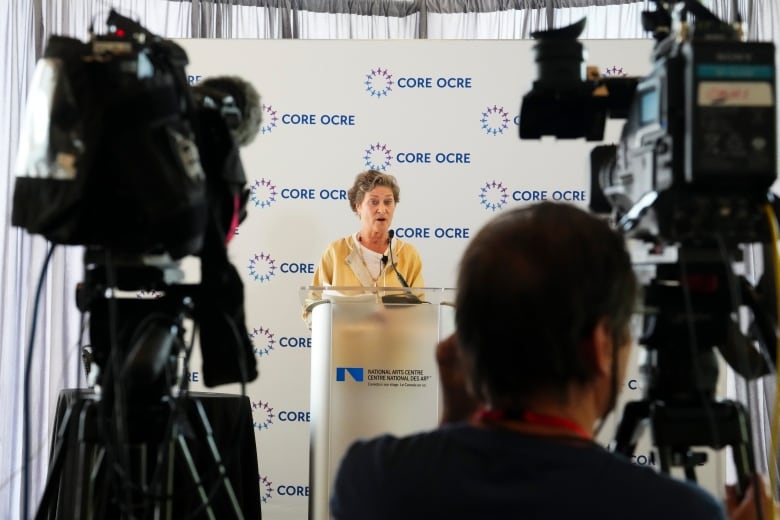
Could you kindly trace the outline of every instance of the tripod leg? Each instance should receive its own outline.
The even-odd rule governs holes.
[[[208,444],[213,458],[219,469],[219,477],[224,486],[230,502],[237,518],[243,520],[243,515],[226,469],[222,460],[214,438],[213,431],[202,404],[197,398],[194,401],[203,427],[207,434]]]
[[[741,498],[751,484],[754,476],[756,472],[754,454],[752,448],[750,426],[747,412],[744,406],[739,403],[732,401],[728,401],[724,404],[734,416],[733,421],[734,429],[732,442],[730,442],[737,475],[737,496]]]
[[[657,449],[659,457],[659,461],[661,472],[667,474],[667,475],[671,474],[671,468],[673,464],[673,455],[672,450],[669,446],[663,445],[657,445]]]
[[[218,471],[217,479],[211,491],[207,493],[206,484],[200,475],[196,466],[190,449],[182,429],[187,420],[183,417],[173,420],[174,429],[171,440],[175,439],[177,443],[192,480],[196,487],[201,503],[199,510],[204,510],[210,520],[216,519],[211,502],[218,486],[224,486],[230,508],[233,512],[233,518],[243,520],[244,516],[216,444],[213,431],[202,404],[198,398],[190,398],[185,400],[193,405],[197,414],[196,419],[205,435],[210,455],[216,464]],[[174,414],[184,412],[183,408],[174,406]]]
[[[690,465],[686,465],[685,468],[684,472],[686,479],[687,480],[691,482],[697,482],[696,474],[695,473],[695,469]]]
[[[102,447],[97,449],[91,448],[90,454],[83,460],[91,460],[92,470],[85,482],[87,486],[86,490],[79,489],[78,495],[81,501],[80,507],[86,504],[86,509],[76,517],[88,520],[105,518],[110,489],[111,478],[102,471],[106,462],[106,448]],[[97,487],[96,483],[101,483]]]
[[[209,498],[205,490],[204,484],[193,461],[191,453],[182,434],[177,435],[179,445],[191,475],[196,486],[203,505],[209,518],[215,520],[215,516],[213,510],[209,504]]]
[[[626,404],[623,415],[617,429],[614,441],[613,451],[624,455],[630,457],[633,453],[644,428],[645,420],[649,418],[650,408],[650,403],[644,400],[642,401],[633,401]]]

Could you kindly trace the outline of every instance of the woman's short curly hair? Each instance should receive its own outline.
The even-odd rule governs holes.
[[[395,202],[399,203],[400,189],[395,176],[371,169],[360,173],[356,177],[352,187],[348,191],[348,198],[350,206],[353,212],[357,212],[357,206],[361,204],[366,194],[378,186],[385,186],[392,190]]]

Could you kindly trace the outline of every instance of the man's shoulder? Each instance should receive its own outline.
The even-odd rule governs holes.
[[[615,518],[617,514],[636,519],[689,518],[726,519],[722,506],[716,498],[697,486],[634,464],[626,458],[594,445],[573,445],[532,437],[517,436],[498,431],[487,431],[463,425],[456,425],[402,437],[386,435],[356,442],[349,450],[341,478],[353,487],[360,481],[361,493],[372,497],[388,493],[396,497],[413,495],[424,487],[431,497],[442,497],[455,491],[460,498],[459,507],[479,507],[486,495],[494,495],[496,482],[509,491],[501,500],[508,507],[544,508],[548,518],[566,518],[575,509],[586,515],[596,515],[600,518]],[[564,491],[569,500],[565,503],[555,502],[552,498]],[[497,518],[486,510],[483,518]]]
[[[719,500],[705,489],[692,482],[681,480],[647,467],[634,464],[623,456],[606,452],[605,456],[611,457],[613,462],[605,467],[604,480],[609,483],[614,492],[613,499],[616,504],[621,504],[637,512],[636,518],[648,518],[647,513],[654,511],[670,511],[668,518],[707,518],[716,519],[725,518],[723,506]]]

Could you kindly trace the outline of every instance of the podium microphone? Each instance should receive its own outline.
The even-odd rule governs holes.
[[[398,280],[405,290],[403,294],[392,294],[383,296],[381,300],[385,303],[396,304],[402,304],[406,305],[411,304],[419,304],[424,302],[420,298],[411,291],[407,282],[398,270],[393,256],[392,241],[394,234],[394,230],[388,230],[388,246],[390,258],[390,263],[395,273]],[[383,256],[383,262],[386,262],[386,256]]]
[[[409,286],[407,282],[398,270],[395,263],[393,257],[392,240],[394,236],[394,230],[390,229],[388,232],[388,248],[390,256],[390,262],[393,269],[395,273],[397,278],[403,287],[408,288]],[[386,261],[384,255],[382,260],[386,262]]]

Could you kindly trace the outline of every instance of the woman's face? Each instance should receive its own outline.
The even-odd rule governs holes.
[[[357,206],[357,213],[362,223],[363,228],[378,232],[387,232],[391,225],[395,207],[395,201],[392,189],[385,186],[378,186],[366,193],[362,201]]]

